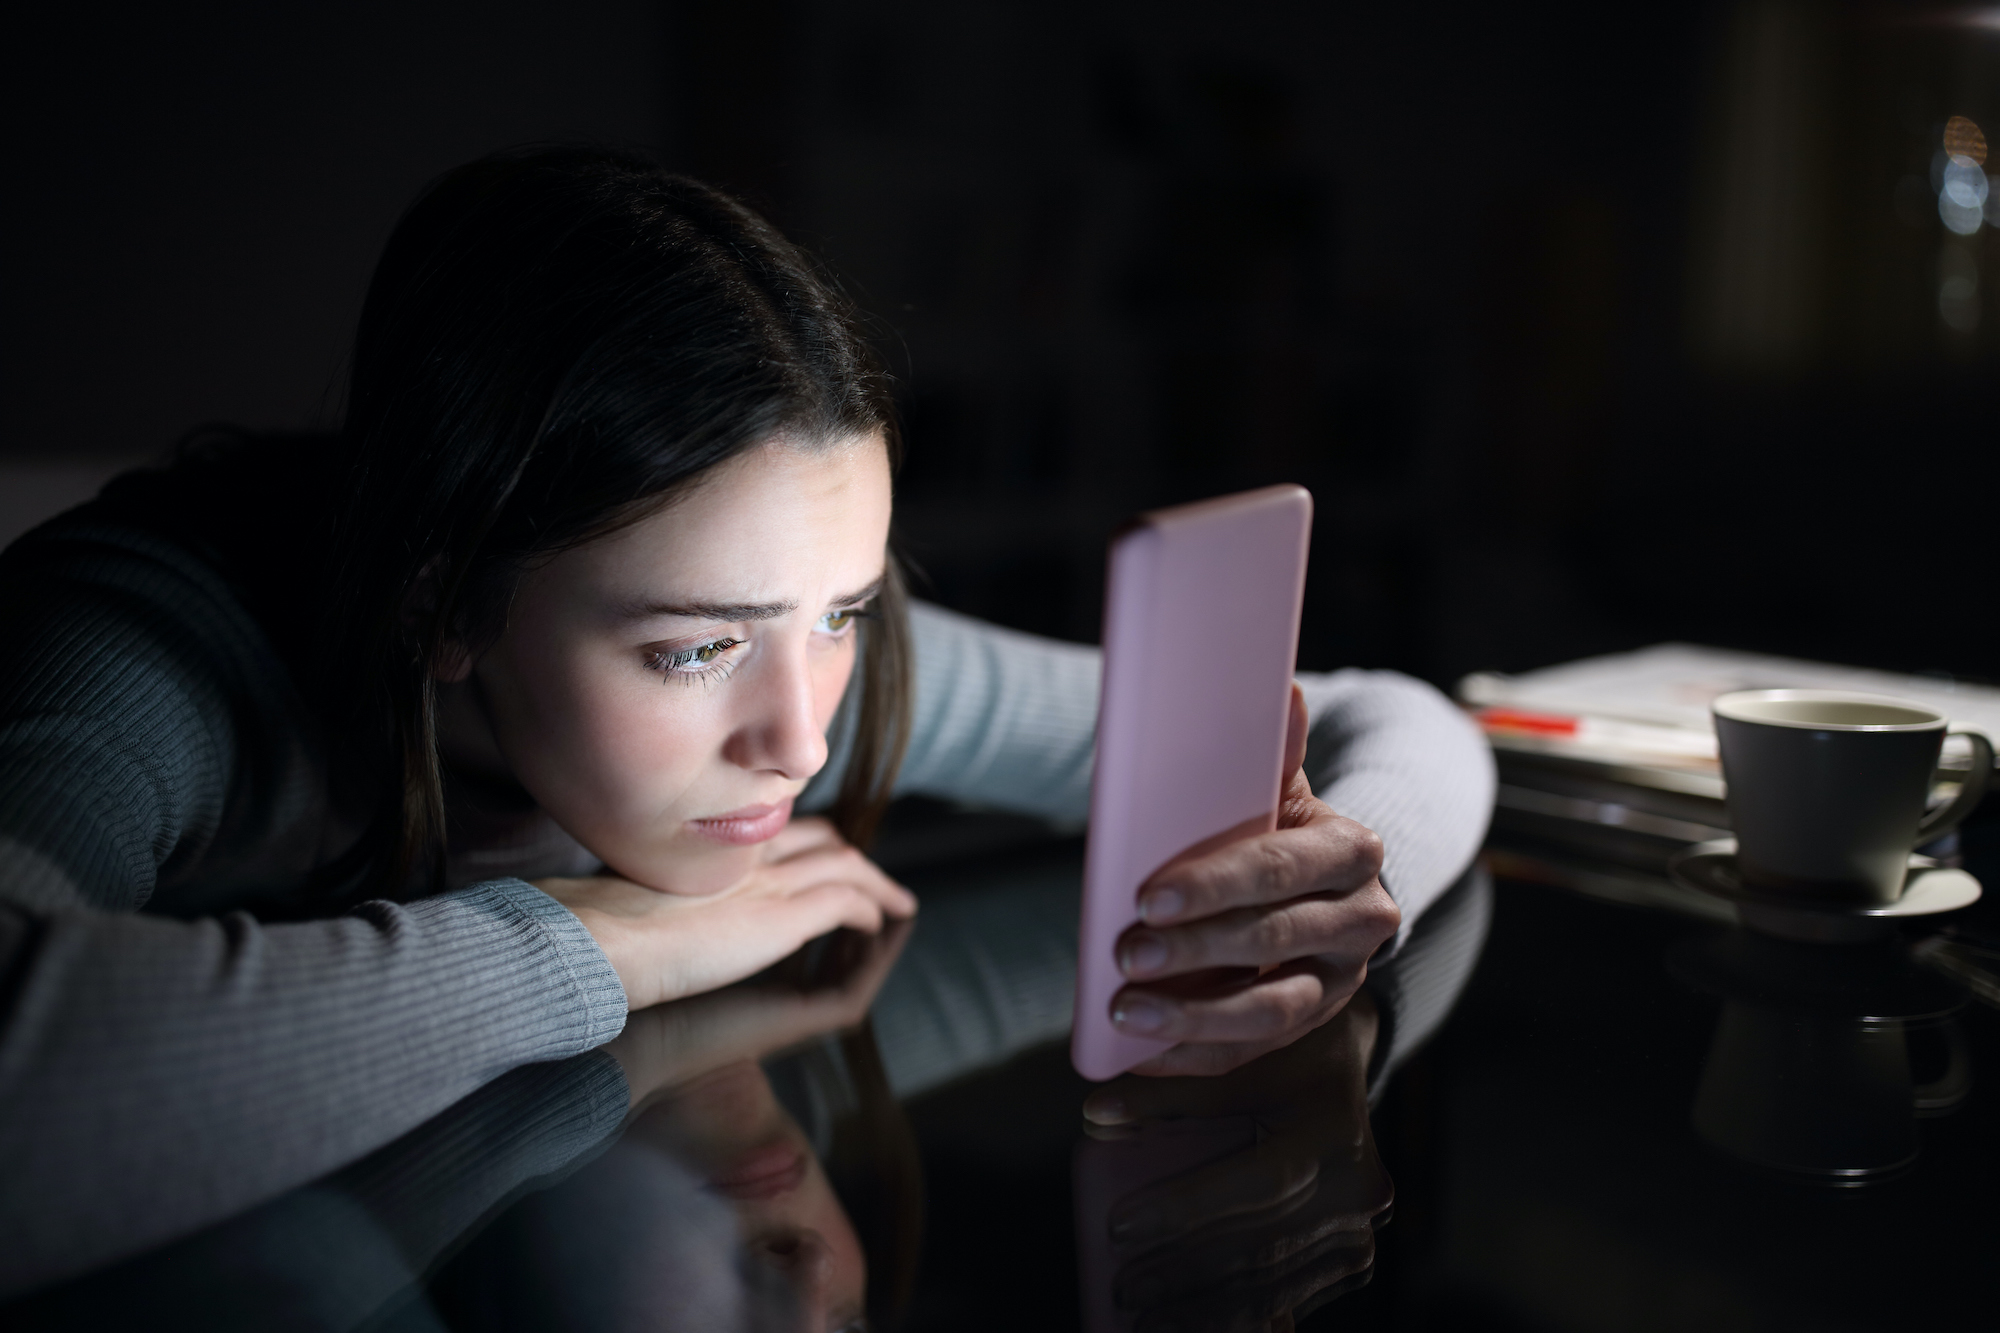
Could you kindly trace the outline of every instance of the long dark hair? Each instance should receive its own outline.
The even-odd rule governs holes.
[[[336,495],[318,689],[339,748],[336,770],[348,792],[372,793],[372,829],[354,855],[401,887],[436,886],[443,875],[444,811],[434,676],[456,643],[476,652],[500,633],[516,580],[532,563],[653,514],[713,466],[775,436],[807,448],[882,431],[894,465],[900,451],[887,379],[860,332],[854,310],[809,259],[743,204],[628,152],[542,146],[498,154],[448,172],[420,196],[391,235],[367,295],[353,355],[343,452],[351,467]],[[831,814],[850,838],[865,843],[887,798],[908,730],[908,646],[902,587],[893,564],[873,622],[863,630],[853,751]]]

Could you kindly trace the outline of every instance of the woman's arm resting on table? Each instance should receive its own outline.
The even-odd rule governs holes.
[[[0,1014],[0,1176],[10,1184],[0,1214],[0,1294],[17,1292],[109,1262],[236,1213],[354,1160],[411,1129],[508,1068],[586,1051],[618,1033],[626,1000],[611,968],[572,914],[520,881],[496,881],[405,905],[370,903],[334,920],[267,926],[241,913],[193,921],[0,904],[0,970],[9,980]]]
[[[914,900],[813,819],[773,841],[788,853],[759,883],[706,899],[677,898],[614,879],[550,881],[548,894],[518,880],[497,880],[406,904],[368,903],[332,920],[267,926],[242,913],[189,921],[50,905],[61,899],[61,873],[45,855],[0,836],[0,976],[9,980],[0,1007],[0,1175],[11,1187],[0,1213],[0,1298],[102,1265],[225,1218],[333,1170],[398,1137],[510,1068],[587,1051],[617,1036],[634,1001],[625,987],[649,986],[644,1003],[707,990],[750,974],[839,925],[870,932],[914,911]]]

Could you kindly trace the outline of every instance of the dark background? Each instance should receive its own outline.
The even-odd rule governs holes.
[[[212,419],[279,428],[337,420],[342,350],[374,255],[402,206],[434,172],[510,142],[577,137],[638,144],[748,197],[825,258],[870,312],[902,386],[912,454],[900,491],[901,531],[937,599],[1002,622],[1077,639],[1095,638],[1104,534],[1133,509],[1276,480],[1305,482],[1319,501],[1302,665],[1392,665],[1440,682],[1673,637],[1975,678],[2000,676],[1991,625],[2000,250],[1942,229],[1928,175],[1946,116],[1964,113],[2000,132],[2000,32],[1857,7],[1767,0],[1682,5],[922,3],[909,1],[405,3],[65,7],[10,21],[11,140],[0,447],[20,505],[39,475],[93,476]],[[1946,321],[1938,283],[1970,263],[1993,276]]]
[[[653,147],[671,164],[741,192],[824,258],[870,312],[901,384],[911,450],[898,501],[902,532],[936,599],[1013,626],[1094,639],[1104,535],[1134,509],[1281,479],[1307,483],[1320,504],[1301,664],[1395,666],[1438,682],[1676,638],[1910,670],[2000,679],[1993,622],[2000,249],[1942,229],[1929,176],[1946,117],[1962,113],[2000,135],[2000,30],[1826,0],[1720,0],[1675,5],[1490,3],[1052,3],[1048,0],[511,0],[293,4],[65,5],[7,17],[8,163],[0,333],[0,536],[207,420],[286,428],[337,422],[341,360],[372,261],[402,207],[435,172],[513,142],[582,138]],[[1708,1027],[1652,963],[1665,925],[1516,886],[1462,1021],[1401,1079],[1377,1124],[1400,1194],[1377,1285],[1329,1309],[1327,1325],[1477,1328],[1892,1326],[1897,1279],[1956,1291],[1979,1257],[1930,1246],[1946,1186],[1989,1199],[1990,1114],[1943,1123],[1908,1191],[1842,1213],[1842,1202],[1765,1193],[1693,1155],[1682,1117]],[[936,1289],[1028,1297],[1071,1273],[1065,1173],[1076,1096],[1054,1051],[1046,1137],[1024,1131],[1019,1070],[930,1108]],[[1984,280],[1946,319],[1940,282],[1970,271]],[[1827,1238],[1883,1251],[1848,1274]],[[1034,1262],[996,1275],[996,1244]],[[1037,1143],[1042,1177],[1007,1149]]]

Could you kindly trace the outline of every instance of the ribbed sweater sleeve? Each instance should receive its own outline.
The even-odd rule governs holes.
[[[911,607],[916,679],[912,736],[896,790],[975,802],[1079,824],[1087,817],[1101,669],[1099,651],[1000,628],[920,602]]]
[[[512,1067],[581,1053],[620,1031],[626,1008],[622,986],[572,914],[522,881],[495,881],[411,904],[370,903],[336,920],[265,926],[242,913],[184,922],[88,911],[43,913],[0,907],[0,963],[9,984],[0,1062],[0,1293],[12,1293],[116,1259],[251,1206],[365,1155]]]
[[[1299,678],[1311,718],[1306,765],[1316,793],[1340,814],[1369,827],[1384,843],[1382,882],[1402,910],[1404,921],[1394,946],[1401,948],[1426,909],[1464,874],[1484,838],[1492,812],[1496,780],[1491,752],[1474,725],[1434,688],[1411,678],[1387,671],[1347,670],[1328,674],[1302,673]]]
[[[1076,825],[1087,817],[1100,682],[1099,650],[1005,630],[919,603],[911,608],[917,679],[913,735],[897,790],[1013,809]],[[1475,728],[1437,690],[1394,672],[1349,670],[1299,675],[1311,722],[1307,764],[1316,792],[1338,812],[1375,830],[1385,841],[1384,885],[1404,911],[1403,940],[1427,906],[1463,874],[1483,838],[1492,807],[1494,780],[1491,754]]]

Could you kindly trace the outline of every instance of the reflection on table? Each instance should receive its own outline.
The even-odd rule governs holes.
[[[385,1150],[254,1212],[5,1311],[8,1328],[625,1329],[911,1329],[1373,1329],[1889,1326],[1899,1318],[1974,1326],[1995,1296],[1987,1161],[2000,1116],[1976,1080],[2000,1050],[2000,1028],[1959,982],[1913,960],[1907,935],[1841,946],[1808,945],[1518,882],[1470,877],[1428,913],[1400,955],[1374,969],[1364,999],[1306,1041],[1224,1078],[1084,1084],[1066,1066],[1077,885],[1077,844],[1043,839],[900,867],[926,903],[913,930],[871,941],[835,937],[742,986],[636,1015],[617,1044],[582,1058],[513,1071]]]

